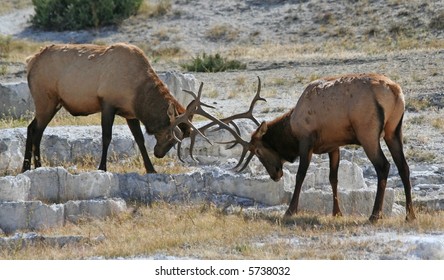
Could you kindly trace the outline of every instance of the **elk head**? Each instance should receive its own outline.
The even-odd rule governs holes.
[[[155,134],[156,142],[154,149],[154,155],[158,158],[163,158],[170,149],[178,142],[185,138],[190,136],[191,128],[191,122],[193,117],[193,113],[191,106],[194,101],[192,101],[188,106],[186,112],[182,114],[178,114],[176,107],[173,103],[170,103],[167,112],[170,124],[168,127],[162,130]],[[178,123],[177,119],[181,120],[187,117],[190,124],[182,123]]]
[[[271,179],[275,181],[279,181],[283,175],[283,164],[285,161],[276,151],[265,142],[262,139],[268,130],[268,126],[266,122],[263,122],[255,132],[251,135],[251,140],[248,144],[248,147],[251,154],[244,165],[243,169],[247,166],[253,155],[256,155],[259,160],[263,165],[266,169]]]
[[[185,90],[184,91],[193,96],[194,100],[190,102],[185,111],[181,114],[178,113],[174,104],[170,103],[167,113],[169,119],[170,125],[166,128],[156,134],[155,133],[156,140],[156,144],[154,148],[154,153],[156,157],[161,158],[177,143],[179,143],[178,152],[179,158],[180,160],[180,144],[183,139],[187,137],[192,137],[193,144],[195,137],[199,134],[211,144],[211,141],[197,128],[196,128],[192,122],[194,115],[201,115],[215,122],[222,122],[215,117],[205,111],[202,106],[213,108],[214,107],[201,102],[201,98],[203,83],[201,83],[197,96],[194,92]]]

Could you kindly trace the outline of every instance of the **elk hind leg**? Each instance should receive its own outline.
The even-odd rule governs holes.
[[[368,144],[363,144],[364,151],[365,151],[369,159],[372,163],[374,167],[377,174],[377,181],[378,179],[377,187],[377,191],[373,209],[371,215],[369,219],[371,222],[375,222],[382,217],[382,210],[384,197],[390,165],[382,150],[378,137],[372,143]]]
[[[25,150],[24,160],[22,170],[24,172],[31,169],[31,159],[33,156],[34,162],[34,167],[36,168],[41,167],[41,161],[40,148],[42,136],[45,129],[56,113],[60,110],[61,106],[56,103],[51,104],[47,104],[44,106],[39,106],[39,104],[36,104],[36,115],[32,122],[28,125],[27,130],[27,136]]]
[[[386,132],[384,139],[388,147],[397,168],[400,176],[403,183],[405,193],[406,201],[406,220],[408,221],[416,219],[413,207],[411,191],[410,172],[403,150],[402,137],[402,117],[395,131],[391,133]]]
[[[329,161],[330,167],[329,180],[332,187],[333,197],[333,208],[332,215],[335,216],[342,216],[342,213],[339,206],[339,202],[337,190],[338,182],[338,170],[340,158],[339,148],[338,148],[333,151],[329,153]]]

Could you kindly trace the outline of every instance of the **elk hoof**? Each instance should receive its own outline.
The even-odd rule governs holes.
[[[292,210],[291,212],[289,208],[285,213],[284,216],[284,218],[288,218],[292,216],[293,215]]]
[[[379,214],[372,214],[369,219],[369,221],[373,224],[375,223],[381,218]]]
[[[410,213],[408,213],[406,217],[406,221],[408,222],[412,222],[412,221],[416,220],[416,217],[414,213],[412,212]]]
[[[342,212],[338,211],[340,212],[333,213],[333,217],[342,217],[343,216]]]

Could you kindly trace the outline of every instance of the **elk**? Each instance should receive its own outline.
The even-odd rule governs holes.
[[[159,78],[142,51],[134,45],[120,43],[107,46],[103,46],[87,44],[56,44],[45,47],[35,54],[27,59],[28,84],[35,104],[35,117],[28,126],[24,160],[22,172],[31,169],[31,159],[34,155],[34,164],[36,168],[41,166],[40,144],[44,130],[56,113],[63,107],[74,116],[83,116],[101,112],[102,142],[102,153],[99,169],[106,171],[107,152],[112,136],[112,128],[116,114],[124,117],[133,135],[141,153],[147,174],[156,172],[146,150],[143,134],[140,125],[140,121],[144,125],[148,134],[154,134],[156,141],[154,149],[154,156],[161,158],[180,140],[189,136],[191,131],[198,131],[191,122],[193,116],[197,109],[202,103],[198,100],[193,100],[186,109],[171,95],[167,87]]]
[[[376,171],[377,175],[377,191],[373,209],[369,221],[374,222],[381,218],[381,213],[388,174],[390,165],[381,148],[380,139],[384,139],[396,165],[404,187],[406,202],[406,220],[415,220],[415,215],[412,203],[410,176],[410,171],[403,152],[402,133],[402,123],[405,105],[404,96],[399,85],[383,75],[373,73],[371,74],[353,74],[323,78],[312,82],[305,88],[295,107],[283,115],[271,121],[263,122],[251,136],[251,140],[247,142],[238,137],[233,141],[234,145],[240,143],[245,148],[237,167],[242,163],[246,150],[250,153],[240,171],[246,168],[251,159],[255,155],[263,165],[272,179],[277,182],[283,175],[283,163],[288,162],[294,162],[298,156],[300,161],[296,177],[295,189],[289,206],[285,214],[286,218],[297,213],[301,188],[313,153],[318,154],[328,153],[330,170],[329,177],[333,193],[333,216],[341,216],[337,192],[338,180],[338,169],[340,158],[340,147],[349,144],[361,145]]]

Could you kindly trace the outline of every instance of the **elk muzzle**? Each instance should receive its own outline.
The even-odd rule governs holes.
[[[178,139],[182,139],[183,138],[183,134],[181,130],[179,128],[175,131],[167,129],[163,131],[156,134],[155,135],[156,140],[156,144],[154,148],[154,153],[155,157],[159,158],[163,158],[169,151],[178,141]],[[174,132],[177,135],[173,135]]]
[[[267,172],[268,172],[270,177],[273,181],[278,182],[283,176],[283,169],[281,168],[275,167],[274,170],[269,170],[267,167]],[[270,169],[272,168],[274,167],[270,167]]]

